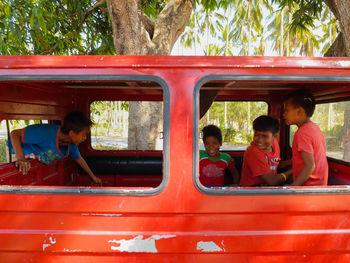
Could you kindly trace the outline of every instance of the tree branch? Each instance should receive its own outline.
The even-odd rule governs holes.
[[[155,26],[154,35],[152,41],[155,46],[154,54],[158,54],[169,55],[175,42],[184,30],[187,24],[189,19],[192,12],[192,0],[169,0],[164,8],[160,13],[157,18],[155,22]]]
[[[97,8],[103,5],[105,1],[106,0],[99,0],[101,1],[96,2],[93,6],[89,7],[85,13],[85,14],[89,12],[90,12],[96,8]]]
[[[326,0],[328,6],[331,10],[337,19],[339,23],[341,30],[342,35],[337,37],[337,41],[342,41],[339,39],[342,39],[343,44],[341,48],[345,51],[344,52],[343,56],[350,56],[350,1],[348,0]],[[339,43],[335,44],[340,47]],[[333,44],[330,50],[331,52],[332,50]],[[329,52],[326,53],[329,54]]]
[[[150,37],[151,40],[153,38],[154,30],[155,23],[145,14],[144,13],[143,11],[141,15],[141,20],[143,25],[145,29],[148,33]]]
[[[150,25],[150,22],[143,23],[144,20],[141,8],[141,2],[138,0],[108,0],[107,5],[112,24],[114,40],[114,46],[117,54],[122,55],[147,55],[151,49],[151,44],[152,45],[149,33],[145,30],[145,24]]]
[[[344,33],[340,32],[337,37],[335,41],[333,42],[331,46],[324,55],[326,57],[345,57],[346,55],[346,50],[344,41],[343,34]]]
[[[42,55],[49,54],[59,46],[59,45],[57,42],[54,46],[49,49],[46,50],[39,55]],[[80,32],[74,32],[74,33],[68,36],[67,38],[63,39],[63,43],[71,39],[79,33]]]

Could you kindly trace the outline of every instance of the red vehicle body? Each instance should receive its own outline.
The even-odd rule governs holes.
[[[302,86],[311,89],[318,103],[350,98],[350,59],[342,58],[229,57],[110,56],[0,56],[0,120],[23,119],[61,120],[70,110],[77,109],[89,114],[89,105],[94,100],[156,100],[164,102],[164,151],[96,151],[91,148],[89,139],[80,146],[80,152],[92,160],[108,158],[162,158],[161,175],[150,172],[145,168],[140,174],[120,174],[107,171],[95,174],[101,177],[106,187],[91,187],[70,158],[47,165],[32,160],[33,167],[27,176],[22,175],[12,163],[0,164],[0,262],[7,262],[174,262],[350,262],[350,187],[346,185],[350,178],[350,163],[329,159],[330,186],[322,187],[278,187],[244,188],[237,187],[205,188],[198,181],[198,142],[199,88],[220,89],[216,100],[263,100],[269,103],[269,113],[282,118],[281,96]],[[291,150],[287,143],[289,132],[282,124],[280,143],[282,154],[289,155]],[[242,158],[244,151],[228,152],[236,158]],[[156,83],[158,88],[147,84]]]

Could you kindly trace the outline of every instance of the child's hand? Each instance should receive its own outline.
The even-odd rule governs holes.
[[[93,185],[100,186],[102,186],[102,180],[99,178],[95,176],[96,177],[91,178],[93,179]]]
[[[27,159],[18,159],[15,163],[16,167],[18,167],[19,171],[20,171],[25,175],[27,174],[31,167],[30,161]]]

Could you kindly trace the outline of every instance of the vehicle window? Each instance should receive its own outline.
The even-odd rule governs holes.
[[[90,111],[91,119],[94,124],[91,130],[91,145],[94,150],[135,150],[139,149],[146,150],[163,150],[163,115],[154,113],[163,113],[163,103],[154,101],[93,101],[90,106]],[[138,115],[142,114],[153,117],[140,122],[139,116],[134,115]]]
[[[220,150],[245,150],[252,140],[253,136],[252,121],[259,116],[268,114],[268,103],[261,101],[216,101],[211,106],[205,115],[201,119],[199,123],[200,132],[206,125],[212,124],[218,126],[222,133],[223,142]],[[200,139],[200,150],[204,149],[203,141]]]
[[[316,106],[315,112],[312,120],[317,123],[320,127],[325,136],[326,144],[327,156],[337,159],[346,161],[350,161],[350,152],[347,152],[350,150],[348,145],[350,142],[350,135],[349,131],[350,127],[350,102],[338,102],[332,103],[320,104]]]
[[[0,186],[22,186],[32,192],[48,193],[93,194],[151,195],[156,194],[163,190],[166,185],[169,171],[169,90],[165,81],[155,76],[84,75],[82,80],[77,81],[75,76],[67,76],[66,80],[62,82],[58,81],[50,95],[58,92],[57,101],[52,97],[53,105],[44,105],[45,98],[41,93],[30,98],[35,106],[22,109],[10,111],[13,106],[4,102],[5,113],[1,116],[16,116],[46,118],[51,118],[48,123],[60,125],[58,119],[62,120],[67,113],[72,110],[80,110],[92,120],[93,124],[85,142],[81,136],[77,136],[73,143],[79,139],[78,149],[71,145],[65,147],[67,140],[56,141],[65,137],[52,137],[38,146],[28,143],[25,148],[25,159],[32,159],[18,167],[7,162],[15,160],[15,155],[8,152],[8,126],[10,131],[36,123],[46,123],[41,121],[17,120],[4,120],[1,124],[0,140],[1,168],[3,172],[0,177]],[[16,187],[1,187],[0,191],[17,191]],[[84,159],[90,169],[81,164],[80,156]],[[41,81],[39,86],[47,87]],[[33,186],[37,186],[35,190],[29,189]],[[29,108],[33,111],[26,115]]]
[[[340,160],[346,161],[350,161],[350,151],[349,147],[350,139],[350,131],[349,133],[350,125],[350,102],[335,102],[331,103],[317,104],[313,115],[311,120],[317,124],[320,128],[325,136],[327,156],[333,158]],[[291,126],[290,131],[290,145],[292,145],[294,135],[297,129],[297,126]]]

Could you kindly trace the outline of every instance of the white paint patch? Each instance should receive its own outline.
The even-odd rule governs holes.
[[[132,239],[128,240],[124,239],[120,240],[110,240],[107,242],[111,243],[115,243],[120,245],[118,246],[111,246],[112,251],[113,250],[117,250],[121,252],[141,252],[156,253],[158,252],[156,247],[155,240],[157,240],[175,237],[177,235],[153,235],[147,239],[143,239],[143,235],[139,235]]]
[[[201,241],[197,243],[197,250],[199,250],[203,252],[219,252],[224,250],[218,246],[215,242],[211,241],[205,242],[206,241]]]
[[[124,214],[111,214],[95,213],[83,213],[80,215],[85,216],[103,216],[110,217],[121,216]]]
[[[50,247],[51,245],[56,243],[56,238],[55,238],[51,236],[50,235],[48,242],[46,238],[44,241],[43,246],[43,251],[45,251],[47,247]]]
[[[348,61],[338,61],[339,65],[342,67],[349,67],[350,66],[350,62]]]
[[[44,252],[46,248],[52,245],[50,244],[43,244],[43,250]]]

